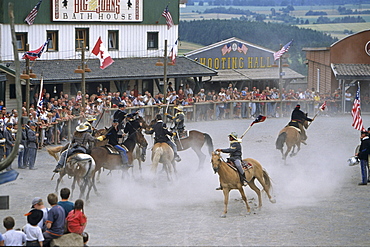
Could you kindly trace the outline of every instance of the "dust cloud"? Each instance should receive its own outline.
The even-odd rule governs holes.
[[[346,179],[348,169],[354,169],[348,166],[346,162],[349,157],[353,155],[354,149],[359,141],[356,130],[352,130],[348,118],[328,118],[324,116],[318,116],[307,131],[308,139],[308,146],[302,145],[297,156],[287,158],[286,164],[282,161],[280,151],[275,149],[275,142],[278,133],[288,122],[289,118],[271,118],[262,123],[255,124],[243,139],[243,158],[250,157],[258,160],[269,174],[273,182],[272,196],[277,200],[277,204],[269,204],[267,196],[263,196],[263,207],[269,210],[275,210],[306,205],[314,205],[334,193],[340,193],[340,183]],[[142,172],[141,174],[136,165],[129,177],[121,178],[121,173],[117,171],[101,179],[105,180],[104,186],[98,184],[99,189],[105,190],[106,200],[118,207],[137,208],[155,210],[170,206],[181,207],[185,205],[219,203],[221,209],[223,198],[222,192],[214,190],[218,185],[218,175],[213,172],[208,154],[203,168],[198,171],[198,160],[193,150],[187,150],[179,153],[183,161],[176,164],[178,172],[172,182],[167,182],[166,172],[160,172],[162,166],[159,166],[156,176],[156,187],[153,186],[150,169],[150,150],[147,150],[147,162],[142,164]],[[194,129],[209,133],[213,139],[214,149],[229,147],[227,135],[235,130],[240,136],[248,127],[254,119],[245,119],[243,120],[228,120],[213,122],[203,122],[187,123],[187,129]],[[240,199],[239,191],[231,191],[229,200]],[[244,188],[248,197],[257,199],[256,194],[249,188]],[[150,148],[152,140],[147,136]],[[207,148],[203,147],[203,152],[207,154]],[[256,180],[257,186],[261,187]],[[224,154],[225,159],[228,154]]]

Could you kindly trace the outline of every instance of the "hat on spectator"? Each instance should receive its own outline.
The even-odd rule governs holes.
[[[43,201],[42,200],[40,197],[35,197],[32,201],[31,208],[34,208],[35,203],[36,204],[38,204]]]
[[[34,226],[36,225],[42,220],[43,216],[43,211],[41,210],[35,209],[33,209],[28,213],[24,215],[27,216],[27,221],[30,225]]]
[[[76,127],[76,131],[79,132],[83,132],[89,129],[89,127],[84,124],[80,124],[80,125]]]
[[[30,126],[37,126],[36,123],[32,122],[31,121]]]
[[[102,102],[102,99],[100,98],[97,99],[98,102]]]
[[[12,122],[8,122],[6,126],[9,127],[9,126],[13,126],[13,123]]]

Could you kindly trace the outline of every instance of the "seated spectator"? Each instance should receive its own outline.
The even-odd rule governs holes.
[[[43,216],[43,212],[37,209],[33,209],[28,213],[24,215],[27,216],[27,224],[23,227],[23,231],[26,235],[26,246],[43,246],[44,237],[41,229],[38,225],[38,221],[39,222],[42,220]]]
[[[66,219],[68,232],[73,233],[81,234],[83,233],[87,223],[87,218],[84,213],[83,210],[84,204],[83,200],[79,199],[78,198],[75,202],[75,208],[71,211],[69,213]]]
[[[52,239],[58,238],[63,235],[64,231],[65,223],[65,212],[63,208],[61,206],[57,205],[58,201],[58,198],[56,194],[52,193],[50,194],[49,194],[47,198],[48,202],[51,206],[51,208],[48,213],[48,219],[46,223],[47,230],[43,233],[44,237],[44,246],[50,246],[50,241],[51,243]]]

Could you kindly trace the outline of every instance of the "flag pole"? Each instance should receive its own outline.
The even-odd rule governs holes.
[[[314,119],[319,115],[317,114],[321,111],[324,111],[326,106],[326,101],[324,101],[324,103],[320,106],[318,111],[316,113],[312,119],[312,120],[316,120]],[[313,123],[311,122],[307,127],[306,129],[308,129],[308,127]]]
[[[251,128],[255,123],[257,123],[265,121],[266,117],[261,115],[259,115],[250,125],[244,132],[241,136],[240,139],[242,139],[245,135]]]

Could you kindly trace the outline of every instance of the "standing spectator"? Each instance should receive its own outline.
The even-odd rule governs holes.
[[[40,134],[36,132],[36,123],[30,123],[30,128],[28,131],[28,162],[29,168],[30,170],[34,170],[38,169],[34,167],[35,162],[37,153],[37,140],[39,135]]]
[[[60,192],[61,199],[62,200],[58,202],[58,205],[62,207],[63,208],[65,212],[65,216],[67,216],[70,211],[73,210],[74,206],[74,203],[70,201],[69,202],[70,193],[70,189],[68,188],[62,188]]]
[[[46,231],[46,222],[48,217],[48,213],[49,209],[45,207],[45,206],[42,199],[39,197],[35,197],[32,201],[31,208],[34,208],[42,211],[43,213],[43,218],[38,222],[38,226],[41,228],[42,232]]]
[[[360,160],[361,172],[362,178],[362,182],[357,185],[367,185],[368,179],[368,157],[370,153],[370,139],[367,131],[361,131],[361,144],[359,149],[359,153],[356,154]]]
[[[26,234],[20,231],[18,231],[14,230],[15,222],[14,218],[10,216],[3,218],[3,225],[7,231],[3,234],[4,242],[5,246],[22,246],[26,241]]]
[[[44,237],[41,229],[38,225],[38,222],[42,221],[43,213],[41,210],[33,209],[28,213],[24,215],[27,216],[27,224],[23,227],[23,231],[26,235],[26,246],[41,246],[43,245]]]
[[[192,95],[194,94],[192,89],[190,88],[189,84],[186,84],[186,86],[184,92],[186,98],[189,94],[193,94]]]
[[[56,194],[52,193],[50,193],[47,197],[48,202],[51,206],[51,208],[48,213],[48,219],[46,223],[47,230],[43,233],[44,237],[44,246],[48,247],[49,246],[52,239],[58,238],[63,235],[64,231],[65,223],[65,212],[63,208],[61,206],[57,205],[58,201],[58,198]]]
[[[21,169],[25,169],[27,166],[28,160],[27,158],[28,154],[28,150],[27,146],[28,142],[28,134],[27,132],[29,127],[27,124],[23,124],[22,127],[22,138],[19,146],[18,157],[18,168]]]
[[[345,111],[348,112],[346,113],[351,112],[352,102],[352,95],[348,89],[345,92]]]
[[[4,239],[1,233],[0,234],[0,246],[4,246]],[[84,235],[83,237],[85,238]]]
[[[69,213],[66,219],[67,223],[67,228],[70,233],[76,233],[82,235],[86,226],[87,222],[87,218],[84,213],[84,204],[83,200],[79,199],[77,199],[74,204],[75,208],[71,211]]]
[[[6,153],[5,151],[5,155],[7,158],[12,151],[14,145],[14,141],[15,141],[12,134],[12,130],[13,124],[9,122],[7,125],[6,129],[4,131],[4,138],[6,139],[5,143]],[[11,170],[12,169],[11,165],[6,168],[7,170]]]

